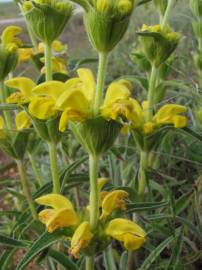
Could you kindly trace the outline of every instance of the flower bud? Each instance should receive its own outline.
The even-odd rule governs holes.
[[[157,67],[158,67],[168,59],[175,49],[177,47],[179,40],[180,37],[178,33],[172,31],[168,26],[163,29],[162,30],[160,25],[151,26],[143,25],[142,30],[137,34],[141,36],[140,41],[143,48],[145,55],[149,61]]]
[[[90,40],[93,46],[97,51],[106,53],[111,51],[118,43],[122,38],[126,31],[128,27],[130,16],[132,12],[133,8],[133,0],[122,0],[116,1],[108,0],[98,0],[95,6],[90,6],[92,7],[87,8],[84,16],[84,20],[87,32]]]
[[[133,4],[132,1],[128,0],[119,0],[117,6],[117,11],[120,15],[124,16],[125,15],[130,14],[130,12],[131,12],[133,8]]]
[[[72,5],[68,3],[64,3],[60,1],[52,0],[54,1],[46,0],[36,0],[31,3],[26,1],[23,6],[24,12],[25,10],[25,15],[31,26],[35,35],[39,38],[44,42],[50,44],[60,35],[64,28],[72,13]]]

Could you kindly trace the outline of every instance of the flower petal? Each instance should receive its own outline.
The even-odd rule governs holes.
[[[52,233],[54,231],[59,228],[63,228],[77,225],[78,223],[78,218],[74,210],[65,208],[58,208],[60,209],[55,209],[53,214],[50,215],[50,217],[47,222],[46,225],[48,232]]]
[[[31,79],[24,77],[18,77],[6,81],[5,84],[6,86],[17,89],[18,90],[22,93],[25,98],[31,98],[33,96],[32,91],[32,90],[36,85]]]
[[[30,114],[35,117],[39,119],[44,120],[48,119],[53,116],[56,115],[57,111],[55,108],[55,101],[50,97],[48,97],[36,96],[32,98],[32,100],[29,105],[28,109]]]
[[[7,27],[6,27],[4,31],[2,33],[1,38],[3,47],[5,48],[10,45],[8,44],[14,43],[15,45],[15,42],[17,46],[20,45],[21,41],[17,38],[16,39],[16,35],[20,34],[22,32],[22,28],[17,26],[9,26]]]
[[[104,102],[103,106],[108,106],[116,102],[124,99],[128,99],[130,96],[131,92],[129,86],[125,83],[126,82],[122,80],[120,81],[114,82],[110,84],[108,88],[106,93]]]
[[[50,81],[42,83],[41,84],[37,86],[33,89],[33,93],[37,95],[49,96],[53,98],[55,101],[64,91],[65,93],[66,88],[65,83],[63,83],[59,81]]]
[[[51,193],[40,197],[35,200],[37,203],[42,205],[49,206],[55,209],[64,208],[73,210],[74,209],[72,204],[65,196],[58,194]]]
[[[81,250],[86,248],[89,244],[93,236],[93,235],[90,230],[90,226],[89,222],[85,221],[86,222],[81,223],[76,230],[73,235],[71,242],[71,246],[69,250],[69,253],[75,257],[75,258],[79,258],[79,253]]]
[[[25,128],[29,128],[32,124],[32,123],[29,116],[28,115],[25,111],[22,111],[18,113],[15,118],[15,123],[18,130],[25,129]]]
[[[175,115],[179,114],[184,113],[187,111],[187,108],[184,106],[176,104],[166,104],[158,110],[158,111],[155,115],[153,119],[155,121],[159,124],[168,124],[173,123],[172,119]]]
[[[119,209],[117,208],[124,210],[126,209],[125,203],[125,199],[128,197],[128,193],[122,190],[115,190],[113,191],[108,193],[105,197],[102,203],[102,213],[101,218],[104,218],[110,215],[114,209]]]
[[[77,70],[77,72],[81,81],[82,81],[82,89],[84,94],[89,101],[93,101],[94,100],[96,85],[93,73],[92,72],[90,69],[81,68]]]
[[[80,89],[70,88],[61,95],[58,99],[56,103],[56,107],[60,110],[62,110],[71,109],[81,113],[82,114],[89,114],[90,110],[90,104],[83,93]]]
[[[82,112],[77,111],[70,108],[68,109],[66,109],[62,114],[60,118],[59,126],[59,130],[60,132],[64,132],[69,121],[78,122],[83,122],[87,117],[87,115],[86,114],[82,114]]]
[[[106,234],[119,241],[125,242],[124,243],[124,245],[126,249],[131,250],[135,250],[141,247],[145,241],[146,234],[145,232],[140,226],[130,220],[118,218],[110,221],[106,229]]]
[[[47,209],[40,211],[38,215],[39,221],[44,224],[47,224],[48,221],[55,212],[55,210],[53,209]]]

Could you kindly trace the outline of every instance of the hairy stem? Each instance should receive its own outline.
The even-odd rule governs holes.
[[[101,105],[102,105],[103,97],[103,93],[105,80],[107,64],[107,54],[105,53],[99,53],[99,63],[97,77],[97,83],[95,99],[94,108],[94,114],[95,116],[99,114],[99,110]]]
[[[21,160],[17,160],[16,162],[17,164],[20,176],[21,184],[22,184],[23,192],[25,196],[30,209],[32,215],[35,220],[37,219],[37,213],[34,205],[34,201],[33,201],[30,187],[28,181],[26,172],[23,161]]]
[[[141,151],[140,156],[140,162],[139,175],[138,192],[139,195],[143,195],[145,190],[146,184],[146,171],[148,164],[148,153],[144,151]]]
[[[45,46],[45,60],[46,76],[46,81],[48,81],[52,80],[52,52],[51,45],[53,44],[50,44],[46,43]]]
[[[49,145],[49,150],[50,160],[51,170],[53,185],[53,192],[56,193],[60,193],[60,188],[59,175],[58,171],[57,156],[57,147],[56,143],[52,142],[50,142]]]
[[[158,70],[155,66],[154,64],[152,67],[150,78],[149,81],[148,98],[147,96],[148,104],[148,108],[146,116],[147,121],[150,121],[153,115],[152,110],[153,104],[153,100],[155,93],[156,85],[158,78]]]
[[[89,155],[89,164],[90,184],[90,204],[89,202],[90,208],[90,222],[91,230],[93,233],[96,229],[98,224],[99,216],[99,192],[97,180],[98,178],[98,168],[99,158],[95,156]],[[95,260],[94,256],[90,256],[92,257],[86,257],[86,270],[93,270],[94,268],[94,260]]]
[[[41,174],[38,168],[35,160],[32,154],[30,153],[28,153],[29,159],[32,166],[33,171],[36,179],[40,187],[43,185],[43,182]]]

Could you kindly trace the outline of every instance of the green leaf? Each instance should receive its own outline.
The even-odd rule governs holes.
[[[184,194],[176,201],[175,206],[175,211],[176,215],[178,215],[185,209],[189,206],[192,199],[192,192],[191,195],[189,191],[188,193]]]
[[[0,234],[0,245],[4,246],[13,247],[23,248],[28,246],[28,242],[20,240],[17,240],[12,238],[5,235]]]
[[[69,179],[70,173],[71,175],[73,171],[88,159],[88,156],[85,156],[81,158],[74,162],[66,168],[63,171],[60,177],[60,178],[61,187],[62,191],[65,185],[66,181],[70,180]]]
[[[16,250],[15,248],[8,248],[10,249],[6,249],[3,253],[0,258],[0,262],[1,270],[8,270],[8,265],[14,254]]]
[[[69,66],[70,64],[70,68],[72,72],[76,70],[80,67],[85,64],[89,64],[96,63],[98,62],[98,58],[86,58],[82,59],[75,59],[71,60]]]
[[[198,133],[191,129],[187,127],[184,128],[179,130],[186,132],[184,133],[186,133],[190,135],[194,138],[200,141],[202,141],[202,136]]]
[[[34,241],[29,250],[22,259],[19,263],[15,270],[20,270],[25,269],[26,266],[41,252],[45,249],[50,246],[54,243],[64,235],[64,231],[62,230],[58,230],[52,233],[45,232],[45,233],[41,235],[42,236],[35,241]]]
[[[198,230],[196,226],[186,219],[178,216],[176,216],[175,219],[185,226],[186,226],[191,230],[189,231],[193,231],[191,232],[196,235],[196,238],[197,236],[200,240],[201,242],[202,240],[202,232],[199,230]]]
[[[107,246],[109,247],[106,247],[103,253],[104,257],[105,266],[106,270],[117,270],[116,265],[114,259],[113,253],[112,250],[112,246],[110,245]]]
[[[184,232],[183,227],[182,227],[180,232],[176,240],[176,243],[172,252],[172,256],[171,257],[168,265],[166,269],[164,270],[170,270],[170,269],[174,270],[178,270],[178,266],[183,245],[183,238]]]
[[[78,270],[78,268],[76,264],[67,256],[55,250],[51,249],[50,249],[48,253],[48,257],[49,255],[50,257],[61,265],[65,267],[65,269],[72,270]]]
[[[143,263],[138,270],[143,270],[152,269],[151,264],[152,266],[152,264],[158,257],[161,253],[174,239],[174,237],[172,236],[170,236],[154,249],[152,251],[147,257],[144,261]]]
[[[147,3],[153,1],[151,0],[142,0],[138,2],[137,6],[139,6]]]
[[[0,211],[0,217],[3,216],[13,216],[18,217],[20,214],[20,212],[16,211]]]
[[[120,265],[119,263],[120,270],[125,270],[127,263],[128,258],[128,254],[126,251],[122,253],[120,260]]]
[[[133,203],[127,204],[127,208],[129,213],[140,211],[147,211],[156,209],[168,206],[169,204],[169,202],[168,201],[164,201],[162,202],[143,202]]]

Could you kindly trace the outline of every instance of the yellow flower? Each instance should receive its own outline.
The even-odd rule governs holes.
[[[89,244],[93,236],[93,235],[90,230],[90,226],[89,222],[85,221],[86,222],[81,223],[77,228],[73,235],[72,239],[71,240],[71,246],[69,250],[69,253],[75,257],[75,258],[79,258],[80,254],[79,254],[81,250],[86,248]]]
[[[173,124],[175,128],[181,128],[186,126],[187,120],[186,116],[180,114],[184,114],[187,110],[188,109],[184,106],[176,104],[167,104],[161,107],[150,121],[146,121],[146,113],[148,109],[149,111],[148,102],[146,101],[142,102],[142,106],[134,99],[130,99],[129,101],[132,105],[133,108],[125,115],[128,120],[131,121],[131,127],[135,129],[140,129],[145,134],[149,134],[153,133],[156,127],[163,125]]]
[[[32,123],[28,115],[25,111],[22,111],[18,113],[15,118],[15,123],[18,130],[25,129],[25,128],[29,128],[32,124]]]
[[[18,51],[18,57],[19,55],[18,62],[21,63],[27,61],[31,59],[33,55],[33,49],[31,48],[19,48]]]
[[[184,106],[176,104],[166,104],[158,110],[158,111],[153,118],[153,121],[160,125],[171,124],[172,124],[177,128],[181,128],[185,127],[187,123],[187,118],[184,116],[179,114],[182,114],[186,112],[187,110],[188,109]]]
[[[12,94],[7,98],[7,102],[10,103],[17,103],[22,104],[27,103],[32,100],[31,99],[33,96],[32,90],[36,85],[31,79],[24,77],[18,77],[6,81],[5,84],[7,86],[18,90],[19,91]]]
[[[130,220],[118,218],[110,221],[107,226],[106,231],[105,231],[107,235],[119,241],[123,242],[124,246],[127,250],[136,250],[140,248],[144,243],[146,239],[146,234],[145,232],[140,226]]]
[[[36,201],[39,204],[52,207],[52,209],[48,209],[42,210],[39,214],[39,219],[42,223],[46,225],[48,232],[52,232],[59,228],[69,227],[72,226],[76,226],[78,223],[78,218],[76,213],[74,210],[73,206],[69,200],[63,196],[58,194],[49,194],[38,198]]]
[[[103,190],[102,189],[105,185],[107,181],[107,178],[98,178],[98,183],[99,191]]]
[[[101,205],[102,209],[102,213],[101,218],[105,218],[110,215],[113,211],[115,209],[119,209],[126,210],[125,200],[128,196],[128,193],[122,190],[115,190],[113,191],[108,193],[104,198]]]
[[[21,28],[17,26],[9,26],[7,27],[6,27],[1,36],[2,43],[2,47],[7,50],[10,51],[14,51],[18,49],[18,47],[22,46],[22,41],[17,37],[16,36],[20,34],[22,32],[22,28]]]
[[[52,50],[55,52],[59,53],[63,53],[67,51],[67,45],[64,45],[61,41],[57,40],[54,40],[52,44]],[[45,49],[45,44],[42,42],[41,41],[38,45],[38,52],[40,53],[44,53]]]
[[[92,73],[89,69],[80,69],[76,72],[78,72],[79,77],[68,80],[65,84],[67,89],[58,99],[56,103],[56,107],[63,112],[60,122],[60,131],[64,131],[67,124],[70,121],[82,122],[93,116],[93,109],[95,94],[95,90],[96,86],[94,77]],[[105,100],[103,105],[101,109],[102,116],[108,119],[115,119],[119,116],[125,116],[127,109],[128,104],[126,104],[129,98],[130,94],[130,86],[128,82],[124,80],[120,80],[111,84],[108,88],[106,94]]]
[[[50,81],[36,85],[31,79],[24,77],[19,77],[6,81],[5,84],[9,87],[18,89],[19,91],[12,94],[7,98],[7,103],[17,103],[21,104],[25,103],[29,103],[28,109],[30,114],[35,117],[39,119],[44,120],[56,115],[58,111],[55,106],[57,98],[66,90],[65,84],[59,81]]]
[[[68,71],[66,65],[66,61],[58,57],[52,57],[51,62],[52,60],[52,72],[59,73],[68,74]],[[42,73],[45,73],[46,71],[45,65],[41,70]],[[44,62],[44,59],[42,59],[42,62]]]

